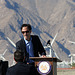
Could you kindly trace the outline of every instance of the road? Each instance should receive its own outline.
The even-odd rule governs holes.
[[[68,70],[57,70],[57,75],[75,75],[75,69],[70,69]]]

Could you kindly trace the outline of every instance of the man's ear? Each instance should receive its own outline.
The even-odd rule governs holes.
[[[23,60],[24,62],[25,60],[25,55]]]
[[[15,62],[15,57],[14,60]]]
[[[14,60],[16,63],[15,57]]]
[[[30,30],[30,34],[32,31],[33,30]]]

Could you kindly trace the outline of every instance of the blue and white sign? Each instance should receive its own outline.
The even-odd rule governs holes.
[[[51,64],[47,61],[40,61],[37,66],[39,67],[37,69],[40,74],[44,75],[45,74],[49,74],[49,73],[51,70]]]

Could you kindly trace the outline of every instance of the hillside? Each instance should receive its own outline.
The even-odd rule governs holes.
[[[20,28],[23,23],[30,23],[32,26],[32,34],[35,34],[39,36],[41,41],[43,45],[46,45],[47,40],[49,40],[50,38],[51,42],[53,38],[56,34],[58,31],[58,34],[55,41],[52,46],[52,47],[57,54],[60,58],[62,60],[70,61],[70,58],[67,56],[71,53],[75,53],[74,48],[75,50],[75,45],[68,42],[69,40],[71,41],[75,41],[74,36],[75,38],[75,0],[63,0],[63,3],[62,0],[0,0],[0,51],[1,55],[3,53],[5,49],[9,49],[8,50],[4,56],[6,59],[6,60],[10,61],[10,65],[12,63],[12,59],[11,59],[13,55],[13,53],[15,50],[14,46],[10,43],[6,37],[8,37],[15,43],[20,39],[23,37],[20,31]]]

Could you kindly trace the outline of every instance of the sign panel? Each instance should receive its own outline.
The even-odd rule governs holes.
[[[51,69],[51,64],[47,61],[41,61],[37,64],[38,68],[37,69],[40,74],[46,74],[50,73]]]

